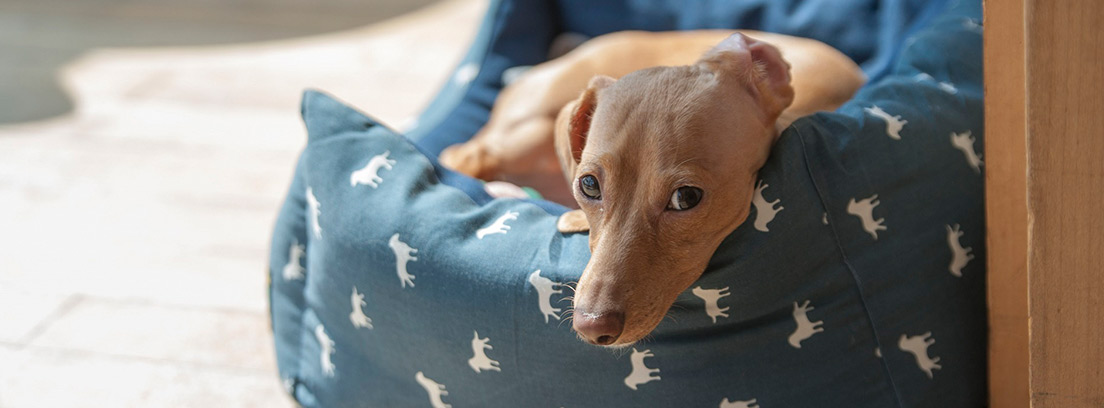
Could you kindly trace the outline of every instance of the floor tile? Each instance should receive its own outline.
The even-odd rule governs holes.
[[[54,315],[58,313],[68,304],[73,301],[73,295],[64,293],[51,293],[33,292],[0,286],[0,310],[4,311],[4,316],[0,325],[0,342],[15,345],[21,344],[37,329],[43,328]]]
[[[29,348],[18,352],[6,352],[0,347],[0,362],[6,363],[0,370],[0,408],[71,407],[269,407],[278,408],[295,406],[283,391],[276,375],[262,372],[169,364],[163,362],[122,358],[86,353]]]
[[[262,313],[240,312],[211,309],[169,307],[152,304],[83,299],[31,341],[30,347],[87,352],[115,356],[184,363],[223,368],[274,372],[274,354],[268,316]]]

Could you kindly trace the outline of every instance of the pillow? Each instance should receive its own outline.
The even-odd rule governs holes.
[[[802,118],[784,132],[762,172],[749,219],[721,244],[701,278],[682,295],[651,337],[628,349],[608,350],[577,341],[568,321],[572,281],[577,280],[589,257],[586,234],[559,234],[554,224],[563,207],[534,200],[490,199],[475,181],[443,169],[404,137],[322,93],[306,92],[302,110],[309,136],[275,229],[270,260],[272,321],[280,373],[290,393],[304,406],[475,406],[479,407],[690,406],[713,407],[977,406],[985,404],[986,345],[982,134],[980,4],[961,4],[909,41],[890,76],[867,87],[839,111]]]

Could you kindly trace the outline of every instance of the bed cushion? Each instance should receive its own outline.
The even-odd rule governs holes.
[[[280,374],[293,397],[305,407],[383,406],[526,407],[645,406],[729,407],[974,406],[985,405],[985,305],[982,120],[980,4],[965,1],[908,40],[892,71],[835,113],[823,113],[798,120],[784,132],[763,171],[750,218],[721,244],[702,277],[680,296],[667,319],[643,342],[621,351],[592,347],[577,340],[564,316],[570,305],[568,283],[576,281],[589,257],[586,234],[558,234],[554,224],[563,207],[535,200],[490,199],[476,181],[442,169],[423,148],[324,93],[306,92],[302,112],[309,136],[274,232],[270,262],[272,319]]]
[[[512,72],[545,61],[554,38],[568,32],[592,36],[623,30],[663,31],[714,28],[751,29],[817,39],[838,49],[858,63],[873,82],[889,74],[907,36],[929,25],[934,17],[944,9],[946,0],[696,0],[691,4],[676,0],[560,0],[540,1],[518,0],[491,0],[488,13],[470,48],[453,75],[429,106],[403,133],[430,155],[436,155],[449,145],[467,140],[486,122],[495,98]]]

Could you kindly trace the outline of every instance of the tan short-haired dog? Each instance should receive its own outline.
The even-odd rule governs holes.
[[[678,296],[700,276],[720,242],[748,217],[756,176],[777,137],[795,119],[817,111],[834,109],[850,98],[866,79],[850,59],[825,44],[811,40],[759,32],[697,31],[672,33],[624,32],[597,38],[557,60],[539,66],[503,92],[486,127],[472,141],[443,153],[442,162],[471,175],[524,183],[551,191],[550,198],[572,197],[579,208],[562,216],[557,224],[562,232],[589,231],[591,257],[575,290],[573,327],[581,338],[595,345],[622,346],[636,342],[654,329]],[[563,176],[551,171],[556,156]]]

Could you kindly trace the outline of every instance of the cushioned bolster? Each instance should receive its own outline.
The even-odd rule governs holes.
[[[424,406],[432,403],[458,406],[715,406],[742,401],[763,406],[972,406],[985,404],[985,365],[983,164],[978,156],[983,142],[978,3],[960,5],[907,45],[892,75],[867,87],[839,112],[800,119],[782,135],[760,175],[751,215],[717,250],[702,277],[680,296],[664,321],[645,342],[618,354],[581,344],[567,322],[571,282],[577,280],[588,259],[587,236],[558,234],[553,213],[529,201],[480,199],[454,185],[478,183],[447,172],[401,136],[320,92],[304,95],[304,115],[310,138],[275,229],[271,262],[273,324],[281,373],[303,406]],[[305,246],[300,260],[292,256],[295,243]]]
[[[910,339],[928,333],[933,343],[927,350],[931,359],[940,358],[944,366],[929,373],[917,369],[917,357],[907,353],[886,353],[886,360],[905,406],[967,406],[985,402],[985,261],[983,164],[980,159],[984,146],[980,10],[977,4],[967,2],[952,9],[930,27],[909,40],[892,74],[875,86],[868,87],[835,114],[822,114],[796,122],[793,131],[801,138],[817,189],[826,207],[842,251],[861,291],[878,334],[881,350],[900,349],[903,335]],[[881,225],[868,227],[854,212],[865,213],[863,201],[876,204],[867,214]],[[941,375],[953,362],[962,377]]]

